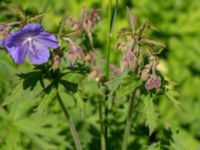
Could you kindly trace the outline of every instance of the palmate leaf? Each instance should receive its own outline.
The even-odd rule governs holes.
[[[127,72],[125,72],[121,74],[114,79],[106,83],[106,84],[108,87],[110,91],[108,97],[108,102],[107,103],[109,108],[111,108],[112,107],[113,97],[114,94],[119,87],[123,80],[123,79],[127,77]]]
[[[16,123],[17,128],[19,129],[21,133],[22,133],[27,137],[29,138],[30,142],[33,142],[38,148],[45,149],[56,149],[60,146],[57,146],[61,144],[66,146],[65,137],[58,134],[61,132],[62,128],[59,127],[60,122],[56,116],[55,115],[47,114],[39,115],[35,114],[30,117],[18,120]]]
[[[179,95],[174,89],[175,84],[171,81],[168,81],[168,86],[167,84],[165,94],[170,101],[175,107],[179,112],[180,110],[180,102],[175,98]]]
[[[127,96],[133,92],[135,91],[135,89],[142,85],[142,81],[140,81],[140,79],[132,77],[128,77],[130,78],[124,79],[126,80],[124,84],[123,83],[117,93],[118,98],[119,97],[123,97]]]
[[[20,102],[14,102],[7,105],[7,109],[1,108],[0,115],[0,120],[1,128],[5,132],[0,132],[0,137],[4,137],[2,139],[3,141],[0,140],[0,149],[4,148],[7,150],[11,149],[18,150],[23,144],[23,148],[26,148],[28,144],[29,145],[30,145],[36,149],[43,149],[48,150],[58,149],[61,145],[65,147],[70,146],[65,140],[65,138],[62,134],[61,136],[60,133],[63,128],[61,128],[62,122],[57,116],[49,112],[47,113],[49,114],[38,114],[32,113],[32,112],[35,105],[34,97],[30,100],[23,96]],[[9,148],[12,146],[5,143],[9,143],[16,147]],[[17,137],[18,140],[13,139],[12,137]],[[29,115],[31,111],[32,115]],[[31,92],[29,93],[33,93],[35,92]],[[27,140],[22,140],[25,139]]]
[[[37,108],[37,112],[40,113],[44,112],[54,98],[55,98],[56,94],[56,89],[55,88],[51,88],[51,89],[50,93],[44,95],[44,96],[39,104]]]
[[[142,109],[143,117],[144,117],[146,126],[148,126],[149,130],[149,135],[151,135],[155,129],[156,128],[157,116],[156,110],[153,102],[153,98],[151,97],[149,96],[151,95],[142,95],[141,99],[142,97],[143,107],[143,111]]]

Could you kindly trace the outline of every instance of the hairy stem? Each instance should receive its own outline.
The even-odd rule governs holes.
[[[122,150],[127,150],[128,144],[128,136],[129,138],[131,128],[133,115],[134,107],[134,101],[135,91],[134,94],[133,92],[131,96],[130,96],[128,114],[126,122],[126,124],[124,132],[122,147]]]
[[[57,90],[57,95],[58,101],[60,105],[62,110],[63,110],[65,116],[69,124],[70,130],[76,147],[76,150],[82,150],[82,148],[77,132],[75,126],[71,117],[69,114],[69,113],[64,105],[64,104],[58,92]]]

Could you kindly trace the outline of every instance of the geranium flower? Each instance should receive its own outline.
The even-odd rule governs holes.
[[[20,31],[14,32],[11,33],[5,40],[5,46],[7,49],[11,57],[16,63],[20,64],[24,62],[27,53],[32,64],[42,64],[48,61],[50,56],[50,53],[49,48],[53,48],[54,49],[58,47],[58,44],[55,36],[49,33],[44,31],[44,29],[41,25],[32,23],[30,23],[23,27]]]

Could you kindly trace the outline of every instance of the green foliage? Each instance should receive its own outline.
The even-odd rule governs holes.
[[[149,135],[151,135],[156,128],[157,121],[158,117],[158,113],[157,115],[155,105],[153,101],[153,97],[152,97],[149,95],[142,95],[143,107],[142,111],[144,119],[145,119],[146,125],[147,126],[149,127]]]
[[[159,67],[160,71],[170,77],[176,84],[171,81],[167,84],[164,83],[166,88],[165,95],[158,98],[154,98],[152,93],[144,92],[143,83],[136,77],[129,76],[127,72],[122,73],[109,82],[106,82],[106,88],[102,84],[90,80],[85,75],[91,70],[80,65],[72,70],[68,69],[62,71],[67,73],[58,76],[58,72],[49,69],[45,70],[41,68],[32,68],[29,64],[15,65],[10,59],[2,47],[0,51],[0,149],[5,150],[23,150],[27,149],[34,150],[54,150],[75,149],[74,144],[71,137],[69,128],[57,102],[55,88],[59,82],[59,92],[74,121],[78,131],[83,149],[100,150],[99,123],[99,99],[105,101],[102,106],[108,106],[108,149],[119,149],[121,145],[125,123],[127,115],[128,103],[127,99],[131,93],[140,88],[143,95],[136,100],[134,104],[133,125],[130,132],[129,144],[128,149],[161,150],[200,150],[200,120],[199,116],[200,112],[200,96],[199,92],[200,78],[200,50],[200,27],[199,29],[200,9],[199,0],[170,0],[166,1],[158,0],[157,1],[147,0],[133,1],[129,0],[125,1],[118,1],[117,8],[113,2],[114,13],[112,24],[112,38],[110,48],[110,62],[117,65],[122,53],[114,50],[118,41],[117,33],[122,27],[126,27],[126,8],[129,7],[129,11],[138,16],[138,21],[142,22],[147,20],[156,27],[159,32],[154,32],[154,26],[152,31],[145,34],[152,35],[152,39],[145,38],[141,41],[141,45],[147,44],[151,47],[156,45],[155,54],[160,54],[162,62]],[[42,23],[45,29],[57,33],[59,29],[59,23],[64,15],[78,14],[83,6],[90,8],[100,8],[101,17],[102,19],[95,29],[93,42],[98,52],[97,60],[104,58],[105,54],[107,29],[105,28],[107,20],[107,8],[108,0],[103,1],[82,1],[78,0],[70,1],[63,0],[57,1],[50,1],[45,13],[43,13],[46,0],[35,0],[32,2],[25,0],[5,0],[0,2],[1,15],[0,22],[11,22],[15,20],[26,22],[39,22],[42,17],[43,19]],[[52,83],[54,76],[58,77],[56,82]],[[48,72],[46,77],[41,76],[44,72]],[[142,113],[143,117],[137,115],[138,111]],[[103,68],[104,63],[96,64]],[[46,65],[48,69],[52,62]],[[60,65],[66,67],[66,62]],[[170,134],[162,133],[168,130]],[[157,41],[164,41],[165,45]],[[86,46],[87,51],[91,48]],[[145,123],[148,128],[144,127],[144,121]],[[62,47],[64,51],[67,47]],[[137,104],[141,102],[142,106]],[[109,93],[105,92],[109,89]]]

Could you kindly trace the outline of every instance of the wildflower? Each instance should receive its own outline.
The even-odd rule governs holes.
[[[121,62],[120,67],[121,65],[121,71],[125,70],[123,69],[126,68],[134,69],[136,65],[136,58],[132,51],[131,50],[127,50],[122,59]]]
[[[75,43],[71,40],[70,39],[66,39],[64,40],[68,40],[69,44],[69,49],[66,55],[66,58],[70,65],[70,67],[74,67],[74,64],[77,59],[83,59],[84,57],[84,53],[81,47],[80,47]]]
[[[146,82],[145,84],[145,88],[148,90],[150,90],[154,88],[156,89],[160,87],[161,86],[161,82],[159,77],[156,75],[152,75]]]
[[[49,33],[44,31],[44,29],[41,25],[37,24],[30,23],[23,27],[20,31],[14,32],[11,33],[5,40],[5,45],[10,55],[15,62],[19,64],[23,63],[25,59],[26,53],[28,53],[29,58],[33,65],[34,64],[42,64],[48,61],[50,56],[50,53],[49,48],[54,48],[54,49],[58,47],[58,44],[55,36]]]

